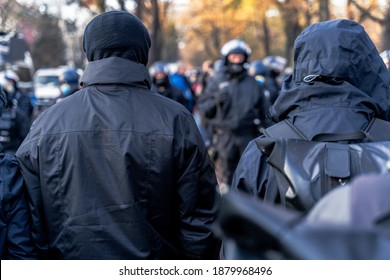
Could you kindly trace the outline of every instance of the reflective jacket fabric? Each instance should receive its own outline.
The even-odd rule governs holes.
[[[361,26],[352,20],[335,20],[316,24],[307,28],[297,37],[294,47],[294,73],[283,83],[280,95],[270,109],[268,114],[275,123],[287,118],[309,139],[320,133],[347,133],[365,129],[373,117],[389,120],[390,102],[390,93],[389,89],[390,77],[384,64],[371,40]],[[278,202],[280,195],[276,183],[263,155],[262,155],[253,140],[244,153],[236,170],[232,185],[234,189],[238,189],[251,193],[268,201]]]
[[[79,259],[122,259],[213,258],[218,246],[209,228],[218,207],[219,197],[216,192],[216,181],[214,172],[196,125],[188,110],[175,102],[150,91],[150,79],[145,66],[117,57],[111,57],[88,63],[82,79],[82,89],[46,110],[36,121],[17,153],[26,181],[31,203],[35,241],[48,258]]]

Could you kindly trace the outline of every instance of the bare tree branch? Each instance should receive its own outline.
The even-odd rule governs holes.
[[[117,0],[121,10],[126,11],[125,2],[125,0]]]
[[[359,4],[354,0],[350,0],[349,4],[350,3],[352,3],[361,13],[361,19],[363,19],[366,17],[370,18],[372,20],[381,24],[384,24],[384,19],[373,15],[370,10],[370,8],[368,8],[368,9],[364,7]]]

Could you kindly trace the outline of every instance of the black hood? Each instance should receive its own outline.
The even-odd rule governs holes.
[[[313,107],[336,106],[348,108],[354,108],[383,119],[389,119],[389,92],[390,76],[375,46],[361,25],[351,20],[340,19],[313,24],[308,27],[296,38],[294,46],[294,71],[284,83],[279,97],[267,114],[276,122],[283,120],[292,110],[306,110]],[[317,104],[312,104],[314,99]]]
[[[136,16],[124,11],[110,11],[97,16],[86,26],[83,41],[83,48],[86,54],[88,61],[94,61],[110,57],[119,57],[146,65],[148,61],[148,54],[151,44],[151,40],[148,32],[144,25]]]

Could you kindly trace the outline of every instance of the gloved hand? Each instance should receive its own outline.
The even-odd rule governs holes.
[[[230,98],[229,92],[228,89],[229,84],[227,83],[221,83],[219,87],[219,89],[217,93],[216,94],[216,103],[221,104],[223,104],[227,102]]]

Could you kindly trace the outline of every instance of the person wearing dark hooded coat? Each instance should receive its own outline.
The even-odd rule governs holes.
[[[296,39],[294,46],[294,71],[283,83],[280,95],[268,112],[268,116],[277,123],[286,119],[291,122],[309,139],[320,133],[348,133],[360,130],[364,131],[374,117],[389,121],[390,97],[390,77],[384,64],[375,46],[361,25],[351,20],[340,19],[313,24],[306,28]],[[272,203],[279,203],[284,200],[285,194],[280,193],[273,173],[266,161],[266,156],[262,154],[256,145],[255,141],[251,141],[242,156],[235,172],[232,185],[232,189],[246,192]]]
[[[26,194],[25,184],[16,159],[13,155],[4,152],[4,148],[0,144],[0,232],[0,260],[19,259],[36,259],[38,256],[32,241],[31,230],[31,219]],[[6,94],[0,85],[0,117],[7,103]]]
[[[137,17],[125,11],[111,11],[97,16],[86,26],[83,41],[83,47],[89,62],[81,79],[81,89],[43,112],[34,123],[29,134],[16,153],[27,185],[33,221],[33,238],[44,258],[53,259],[212,259],[217,257],[220,243],[212,234],[210,226],[214,221],[220,198],[216,189],[217,184],[213,168],[200,134],[190,113],[183,106],[150,90],[151,84],[150,77],[146,68],[151,41],[147,29]]]

